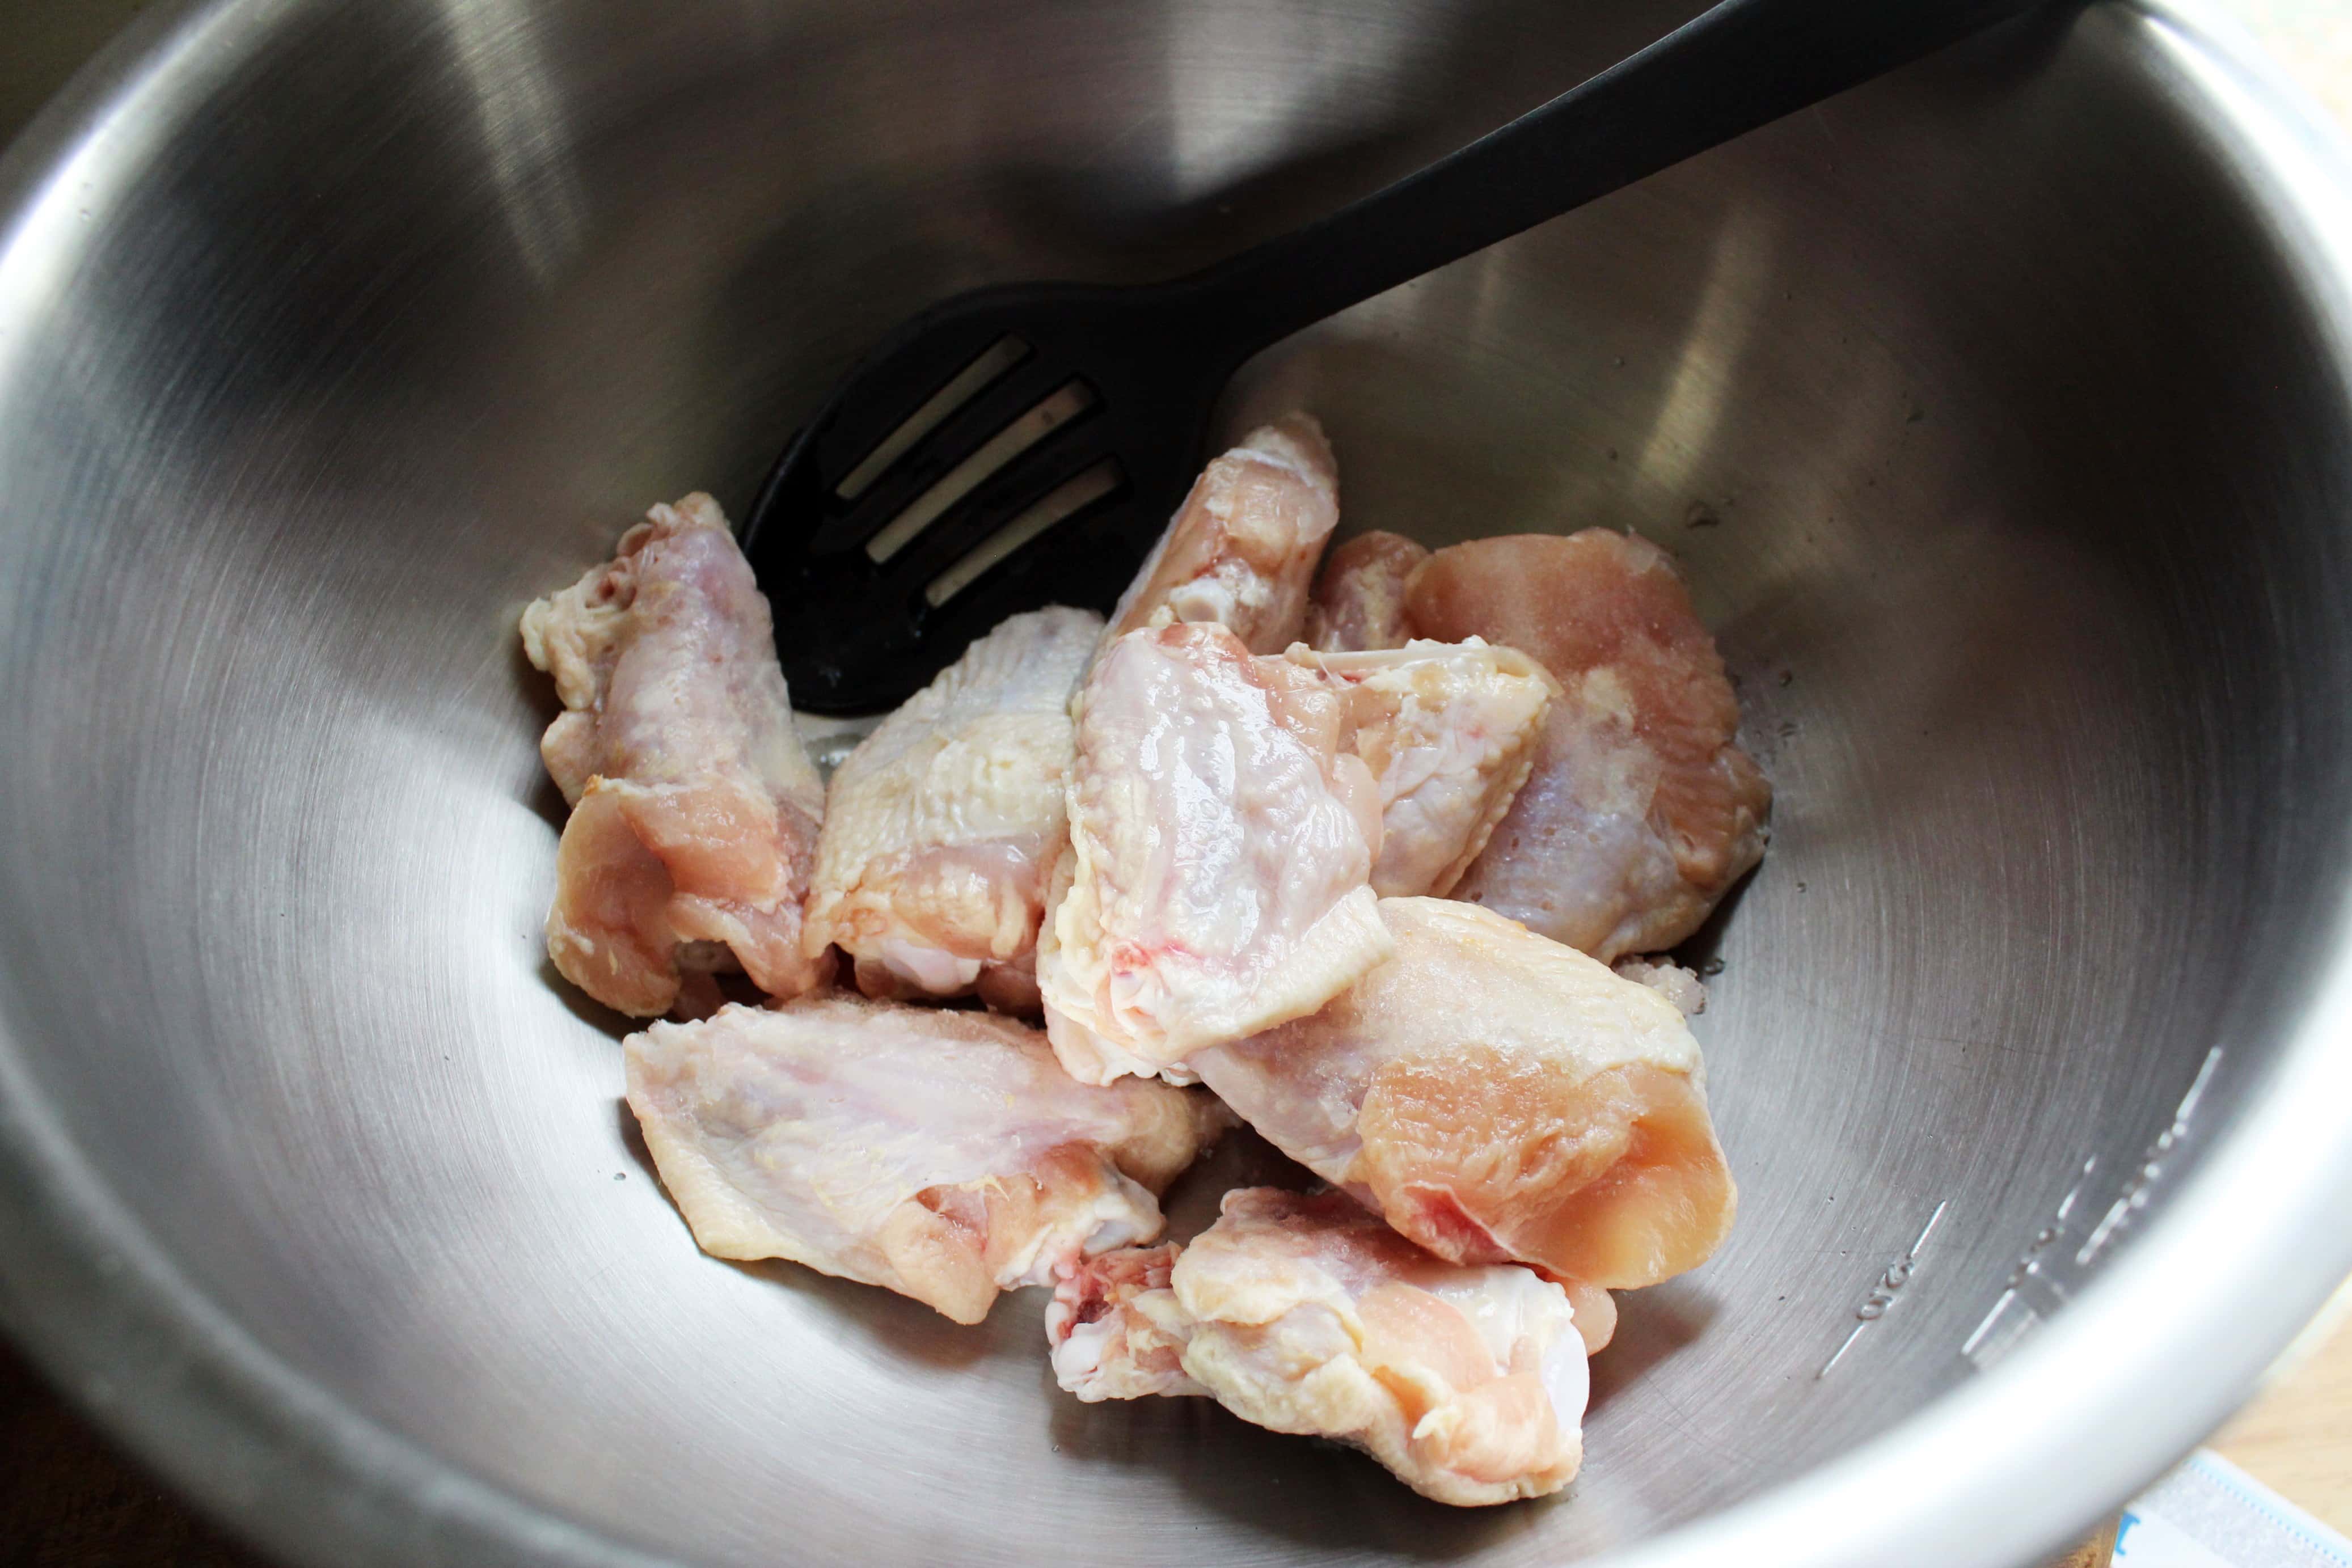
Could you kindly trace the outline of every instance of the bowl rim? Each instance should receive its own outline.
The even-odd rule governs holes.
[[[1761,1495],[1624,1550],[1619,1568],[1692,1568],[1739,1560],[1880,1568],[1894,1549],[1920,1568],[2005,1568],[2064,1542],[2169,1467],[2223,1419],[2352,1269],[2352,888],[2334,910],[2330,958],[2277,1057],[2167,1206],[2077,1298],[2005,1358],[1850,1451]],[[450,1563],[646,1568],[679,1563],[651,1545],[622,1542],[453,1465],[361,1413],[274,1355],[183,1273],[46,1111],[26,1066],[0,1035],[0,1325],[69,1399],[202,1509],[268,1550],[299,1562],[396,1565]],[[2347,382],[2352,380],[2352,144],[2213,0],[2105,0],[2152,31],[2170,94],[2245,184]],[[300,0],[186,0],[144,13],[85,66],[0,155],[0,286],[72,219],[77,172],[133,165],[175,122],[167,107],[226,77]],[[2301,1185],[2283,1200],[2261,1147],[2312,1150]]]

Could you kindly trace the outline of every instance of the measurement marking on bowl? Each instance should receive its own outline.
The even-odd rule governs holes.
[[[2084,1159],[2075,1179],[2050,1218],[2019,1258],[1998,1300],[1963,1343],[1960,1354],[1980,1370],[1987,1369],[2029,1332],[2071,1296],[2068,1285],[2050,1273],[2044,1264],[2053,1260],[2050,1251],[2065,1235],[2078,1200],[2099,1162],[2095,1153]]]
[[[2087,1267],[2106,1249],[2130,1217],[2147,1205],[2152,1188],[2161,1176],[2164,1159],[2189,1131],[2190,1119],[2221,1057],[2223,1049],[2218,1044],[2210,1050],[2168,1124],[2147,1147],[2140,1164],[2074,1259],[2077,1265]]]
[[[2169,1120],[2130,1168],[2114,1199],[2075,1249],[2060,1247],[2078,1218],[2075,1208],[2099,1163],[2095,1155],[2086,1158],[2073,1186],[2020,1259],[1992,1307],[1963,1343],[1960,1354],[1979,1370],[1987,1370],[2068,1301],[2137,1213],[2146,1207],[2158,1183],[2168,1166],[2168,1157],[2184,1137],[2224,1051],[2217,1045],[2209,1051]]]
[[[1855,1312],[1858,1322],[1817,1374],[1817,1380],[1826,1377],[1872,1324],[1883,1317],[1916,1273],[1921,1255],[1950,1202],[1948,1198],[1938,1203],[1910,1248],[1890,1263]]]

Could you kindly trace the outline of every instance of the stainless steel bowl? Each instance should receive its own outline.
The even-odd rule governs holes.
[[[969,1333],[879,1291],[698,1256],[619,1109],[618,1025],[552,979],[539,946],[559,810],[532,749],[551,700],[514,649],[519,606],[596,558],[645,503],[705,485],[739,507],[795,419],[871,334],[921,300],[983,279],[1162,275],[1354,194],[1527,106],[1675,20],[1675,5],[1526,0],[237,0],[147,23],[35,127],[0,179],[0,1316],[71,1392],[184,1487],[288,1556],[331,1563],[2014,1563],[2088,1522],[2208,1429],[2352,1260],[2352,206],[2344,156],[2241,48],[2186,6],[2105,5],[1950,53],[1376,302],[1272,353],[1235,385],[1233,422],[1297,401],[1323,413],[1342,452],[1350,524],[1448,537],[1602,523],[1640,528],[1681,554],[1743,684],[1751,738],[1780,788],[1772,854],[1697,952],[1724,961],[1704,1032],[1745,1213],[1717,1262],[1625,1303],[1570,1497],[1470,1515],[1423,1504],[1355,1456],[1249,1429],[1192,1401],[1082,1408],[1052,1392],[1030,1298]]]

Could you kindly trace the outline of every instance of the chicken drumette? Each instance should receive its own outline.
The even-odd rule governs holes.
[[[572,808],[557,852],[557,891],[547,922],[547,947],[558,971],[601,1001],[633,1016],[709,1011],[719,999],[709,971],[739,967],[769,994],[796,996],[823,978],[823,966],[802,949],[803,901],[824,805],[823,787],[798,736],[772,643],[770,610],[716,503],[699,493],[654,509],[622,538],[614,559],[523,612],[520,631],[528,657],[553,677],[567,711],[550,724],[541,745],[547,769]]]
[[[1186,1394],[1211,1396],[1239,1416],[1277,1431],[1330,1437],[1363,1448],[1421,1493],[1453,1505],[1491,1504],[1558,1491],[1580,1464],[1580,1422],[1589,1392],[1585,1349],[1567,1292],[1526,1267],[1450,1264],[1407,1241],[1338,1192],[1306,1197],[1261,1187],[1227,1193],[1218,1222],[1187,1246],[1115,1251],[1071,1267],[1048,1310],[1047,1333],[1057,1382],[1084,1401]]]

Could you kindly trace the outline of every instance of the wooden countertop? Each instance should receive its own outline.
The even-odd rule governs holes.
[[[2338,1309],[2321,1319],[2330,1326],[2307,1336],[2305,1343],[2284,1357],[2270,1385],[2212,1438],[2209,1446],[2282,1495],[2344,1534],[2352,1537],[2352,1285],[2338,1296]]]

